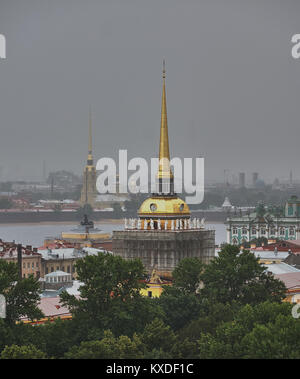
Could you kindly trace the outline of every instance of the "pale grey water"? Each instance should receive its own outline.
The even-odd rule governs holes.
[[[0,225],[0,238],[5,241],[16,241],[14,242],[30,245],[37,248],[43,244],[45,237],[58,237],[62,231],[70,231],[77,226],[73,224],[57,224],[53,223],[45,224],[40,224],[12,224]],[[216,233],[216,245],[226,241],[226,234],[225,225],[221,223],[219,224],[208,224],[207,222],[206,227],[211,229],[215,229]],[[121,230],[124,228],[123,224],[111,224],[101,223],[94,226],[100,228],[104,232],[111,232],[114,230]]]

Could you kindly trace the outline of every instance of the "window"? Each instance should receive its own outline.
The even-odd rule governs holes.
[[[28,261],[27,266],[28,270],[30,267],[30,263]]]
[[[70,273],[70,266],[67,266],[67,272]]]
[[[23,266],[24,270],[26,267],[26,263],[24,261]]]
[[[237,234],[237,229],[235,226],[232,230],[233,235],[234,234]]]
[[[271,228],[270,234],[273,235],[277,234],[276,233],[276,232],[275,228]]]
[[[251,231],[252,234],[256,234],[256,228],[254,226]]]
[[[54,272],[54,267],[52,265],[51,269],[51,272]]]
[[[37,261],[36,263],[36,267],[38,268],[39,267],[39,263]]]
[[[266,234],[266,229],[262,228],[261,230],[261,234],[264,235]]]
[[[48,274],[48,270],[49,271],[47,266],[46,269],[46,274]]]
[[[289,232],[290,235],[294,235],[295,233],[295,231],[293,227],[290,227]]]
[[[247,234],[247,229],[246,228],[242,228],[242,234]]]
[[[152,295],[152,291],[148,291],[148,297],[150,297],[151,299]]]
[[[32,269],[34,269],[34,262],[32,262]]]
[[[283,236],[284,236],[285,232],[284,228],[280,228],[280,235]]]

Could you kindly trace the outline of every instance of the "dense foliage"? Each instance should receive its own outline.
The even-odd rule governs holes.
[[[183,259],[173,273],[174,281],[173,286],[166,286],[160,298],[149,298],[141,296],[140,291],[145,275],[144,268],[139,260],[126,261],[119,257],[101,253],[97,256],[88,256],[77,263],[78,278],[82,283],[80,299],[64,292],[61,296],[63,302],[71,308],[73,319],[68,321],[59,320],[36,327],[10,322],[18,317],[14,310],[14,303],[9,301],[8,308],[9,319],[0,320],[0,358],[64,358],[68,359],[127,358],[300,358],[300,320],[292,317],[290,303],[282,302],[286,290],[282,282],[265,273],[265,269],[251,253],[245,252],[241,253],[237,247],[226,245],[215,259],[206,266],[194,258]],[[1,290],[11,291],[12,283],[17,280],[13,266],[7,266],[7,270],[0,270],[0,280]],[[19,314],[33,310],[33,305],[29,308],[24,308],[28,304],[18,303]],[[27,286],[19,288],[16,294],[26,290]]]

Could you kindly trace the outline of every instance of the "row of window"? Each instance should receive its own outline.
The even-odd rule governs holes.
[[[55,283],[66,282],[71,280],[71,275],[69,279],[67,276],[63,276],[61,277],[53,277],[49,278],[48,282],[51,283]]]
[[[27,269],[31,269],[29,268],[31,267],[33,270],[35,266],[34,262],[31,263],[31,266],[29,261],[28,263],[27,261]],[[25,269],[26,267],[26,262],[23,262],[23,269]],[[39,266],[39,264],[37,261],[36,263],[36,268],[40,267]]]
[[[54,270],[54,266],[51,266],[50,271],[51,272],[58,271],[60,270],[65,272],[65,267],[65,266],[60,267],[58,266],[57,265],[56,270]],[[71,266],[68,265],[67,267],[67,271],[66,271],[67,273],[71,273]],[[49,273],[49,269],[47,266],[45,270],[46,272],[44,273],[48,274]],[[72,273],[75,273],[75,266],[72,266]]]
[[[288,229],[289,233],[290,237],[291,236],[295,235],[295,228],[293,227],[288,228],[280,227],[279,230],[279,235],[280,235],[284,236],[285,234],[286,229]],[[260,234],[262,235],[266,235],[267,233],[267,229],[263,228],[260,229]],[[256,234],[259,230],[255,228],[252,228],[251,230],[251,234],[253,235],[257,235]],[[270,235],[274,235],[276,234],[276,230],[275,228],[271,228],[270,231]],[[232,234],[238,234],[238,229],[234,227],[232,230]],[[245,235],[249,232],[248,231],[246,228],[242,228],[242,234]]]
[[[28,274],[23,273],[23,278],[29,278],[32,274],[33,276],[38,278],[40,273],[38,272],[34,273],[26,273]]]

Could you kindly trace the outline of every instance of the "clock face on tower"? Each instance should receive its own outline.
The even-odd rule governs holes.
[[[152,212],[156,211],[157,207],[156,204],[152,203],[151,205],[150,203],[150,209]]]

